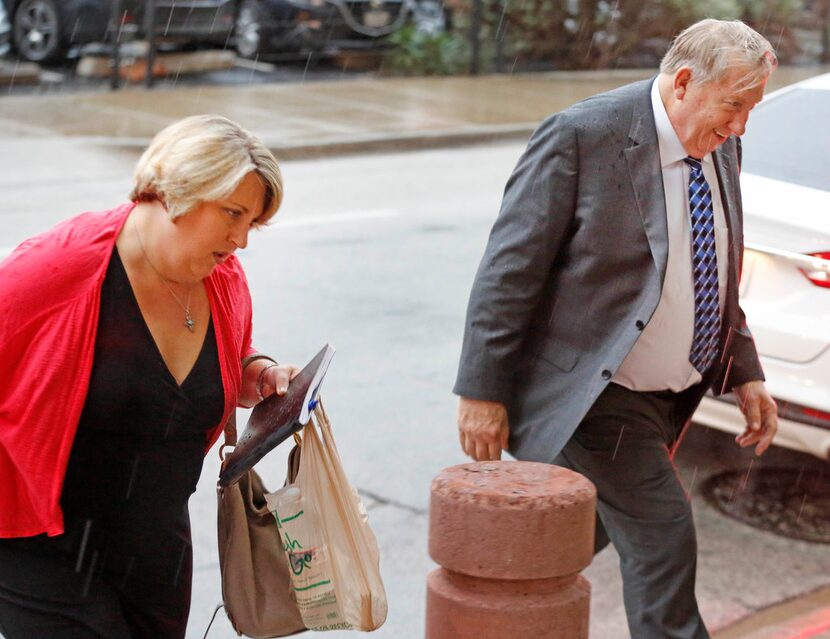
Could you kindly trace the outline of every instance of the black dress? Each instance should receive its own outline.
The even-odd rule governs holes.
[[[209,432],[222,420],[224,397],[214,330],[211,322],[195,365],[181,385],[177,384],[164,362],[143,318],[116,248],[111,259],[103,286],[93,367],[87,397],[68,464],[61,500],[65,521],[63,536],[0,540],[0,631],[9,639],[83,637],[175,639],[184,637],[189,609],[192,566],[191,536],[187,501],[197,485]]]

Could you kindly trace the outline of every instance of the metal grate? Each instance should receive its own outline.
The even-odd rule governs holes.
[[[830,470],[818,472],[784,468],[765,468],[756,470],[730,471],[710,477],[702,487],[702,492],[707,501],[724,514],[754,527],[790,538],[820,543],[830,544]]]

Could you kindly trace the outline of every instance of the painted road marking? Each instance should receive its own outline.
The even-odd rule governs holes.
[[[382,219],[400,216],[400,211],[396,209],[375,209],[377,210],[347,211],[333,214],[305,216],[300,218],[293,218],[282,221],[278,220],[274,225],[275,228],[304,227],[371,219]]]

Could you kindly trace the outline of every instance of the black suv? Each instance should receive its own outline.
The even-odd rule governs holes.
[[[107,42],[115,33],[144,36],[144,11],[147,4],[144,0],[121,0],[121,12],[113,16],[116,3],[111,0],[1,0],[4,4],[13,28],[13,44],[20,58],[30,61],[47,63],[62,61],[70,47],[93,42]],[[155,0],[155,22],[157,36],[180,41],[204,42],[225,44],[233,33],[236,5],[235,0]]]

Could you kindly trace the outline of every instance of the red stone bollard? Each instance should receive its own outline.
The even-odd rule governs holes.
[[[500,461],[462,464],[445,469],[432,481],[430,511],[429,554],[441,567],[429,574],[427,581],[426,639],[588,639],[590,584],[578,573],[593,560],[596,491],[591,481],[573,471],[543,463]]]

